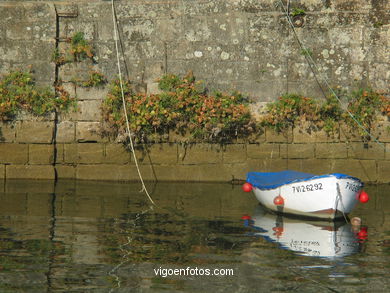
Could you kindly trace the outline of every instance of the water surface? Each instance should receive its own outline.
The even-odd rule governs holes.
[[[227,184],[181,183],[149,183],[148,187],[158,207],[152,209],[137,183],[119,183],[76,181],[61,181],[56,184],[50,181],[8,181],[0,183],[0,292],[317,292],[390,292],[389,280],[390,274],[390,185],[367,186],[366,190],[372,197],[366,205],[359,204],[351,216],[362,217],[365,235],[347,224],[313,223],[266,214],[258,205],[253,195],[241,192],[240,187]],[[175,269],[203,270],[228,269],[234,273],[230,276],[170,276],[156,275],[155,271],[166,272]],[[323,254],[316,246],[327,247]]]

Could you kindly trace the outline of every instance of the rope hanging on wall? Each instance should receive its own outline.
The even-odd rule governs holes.
[[[131,130],[130,130],[128,117],[127,112],[123,86],[122,73],[120,63],[118,44],[118,32],[117,21],[115,11],[114,0],[112,0],[112,13],[114,29],[114,37],[116,53],[119,80],[124,114],[126,123],[126,128],[130,143],[131,150],[135,163],[139,179],[140,179],[142,186],[141,192],[144,191],[148,198],[153,205],[156,205],[150,195],[146,187],[139,167],[137,158],[135,153]]]
[[[282,8],[286,16],[288,22],[291,27],[295,37],[299,45],[303,52],[308,52],[307,48],[303,44],[298,35],[296,31],[292,20],[289,14],[289,0],[287,10],[286,8],[281,0],[279,0]],[[348,109],[345,110],[352,119],[368,136],[385,149],[385,145],[379,141],[364,127]],[[305,54],[305,59],[306,59],[311,70],[316,80],[318,80],[317,74],[313,68],[314,67],[318,73],[321,73],[316,63],[313,59],[310,54]],[[332,95],[337,99],[340,104],[342,104],[341,100],[336,93],[332,88],[329,83],[326,77],[322,75],[319,75]],[[322,89],[320,85],[321,91]]]

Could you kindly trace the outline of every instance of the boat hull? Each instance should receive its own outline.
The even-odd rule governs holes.
[[[351,212],[358,200],[358,196],[363,185],[359,179],[353,178],[337,178],[333,176],[316,178],[309,180],[295,182],[283,185],[273,189],[262,189],[255,187],[253,189],[254,194],[261,204],[273,211],[283,213],[331,220],[345,216]],[[283,199],[283,204],[276,205],[273,200],[280,195]]]

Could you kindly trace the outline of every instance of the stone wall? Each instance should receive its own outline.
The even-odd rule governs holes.
[[[320,97],[321,91],[296,39],[286,20],[279,0],[199,0],[195,1],[181,0],[139,0],[133,1],[117,0],[115,3],[121,39],[121,51],[124,55],[123,70],[141,89],[150,92],[156,92],[156,79],[166,72],[184,74],[191,69],[199,79],[205,80],[209,88],[227,90],[236,89],[248,94],[256,101],[269,101],[286,92],[299,92]],[[295,8],[302,8],[306,14],[295,21],[297,34],[318,66],[318,74],[327,78],[332,86],[354,87],[363,84],[370,84],[377,89],[388,89],[390,77],[389,33],[390,1],[347,0],[301,0],[291,2],[291,11]],[[76,1],[4,1],[0,2],[0,72],[4,73],[15,67],[24,67],[30,63],[41,81],[50,84],[55,80],[55,66],[50,61],[57,35],[62,40],[79,31],[84,32],[87,39],[93,42],[96,52],[96,64],[69,64],[60,68],[58,78],[66,81],[75,76],[82,76],[83,72],[92,68],[98,69],[112,79],[117,75],[112,16],[111,11],[111,1],[94,0]]]
[[[342,126],[333,139],[321,131],[309,133],[300,128],[295,128],[281,134],[266,129],[253,140],[224,145],[214,144],[186,144],[175,141],[176,137],[166,137],[165,141],[145,146],[138,146],[136,153],[144,180],[173,181],[228,181],[234,179],[244,179],[248,171],[278,171],[288,169],[322,174],[332,172],[346,173],[360,178],[366,182],[390,182],[390,136],[384,122],[377,132],[381,144],[374,142],[362,143],[357,136],[345,135]],[[72,121],[61,122],[57,130],[54,121],[21,120],[11,124],[1,124],[2,134],[2,143],[0,143],[0,178],[12,179],[17,178],[43,179],[68,178],[99,180],[121,180],[125,181],[138,180],[137,172],[132,155],[122,144],[110,142],[92,134],[84,129],[84,122]],[[52,136],[56,129],[58,139],[54,145]]]
[[[137,180],[137,173],[131,155],[119,144],[111,142],[100,136],[101,123],[100,105],[108,89],[87,89],[73,86],[71,78],[82,78],[91,70],[99,70],[112,80],[117,74],[113,27],[110,1],[89,0],[85,1],[0,1],[0,74],[19,68],[24,69],[31,65],[40,84],[51,85],[57,80],[63,80],[66,89],[79,100],[76,113],[61,114],[56,124],[54,117],[38,118],[22,114],[16,121],[0,124],[0,178],[38,178],[43,179],[64,178],[122,180]],[[123,72],[133,81],[137,90],[152,93],[157,91],[156,79],[165,73],[183,74],[192,69],[197,79],[203,79],[210,89],[239,90],[251,96],[256,103],[268,101],[287,91],[320,96],[321,91],[283,14],[278,0],[200,0],[194,1],[178,0],[155,1],[115,1],[120,34]],[[174,136],[137,152],[145,179],[155,180],[227,181],[233,178],[244,179],[247,171],[274,171],[288,169],[322,173],[344,172],[371,182],[390,182],[390,139],[387,130],[389,123],[385,121],[376,133],[384,147],[376,143],[363,144],[358,138],[346,136],[342,127],[334,140],[319,132],[310,134],[297,128],[282,136],[265,129],[256,139],[227,145],[199,144],[187,145],[177,142]],[[291,2],[293,7],[304,8],[306,15],[297,20],[296,32],[330,84],[351,88],[357,85],[371,84],[374,88],[387,90],[390,77],[389,32],[390,1],[301,0]],[[56,67],[50,60],[55,47],[64,48],[68,45],[63,41],[76,32],[83,32],[95,47],[95,61],[76,62]]]

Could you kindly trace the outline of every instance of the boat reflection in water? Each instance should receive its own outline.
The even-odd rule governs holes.
[[[359,252],[363,244],[367,237],[367,231],[365,227],[356,227],[344,221],[334,222],[330,222],[314,220],[307,220],[289,217],[271,213],[259,205],[255,211],[253,217],[243,216],[245,226],[250,226],[255,230],[254,235],[262,237],[268,241],[279,243],[280,248],[293,251],[300,255],[328,258],[335,258],[347,256]]]

